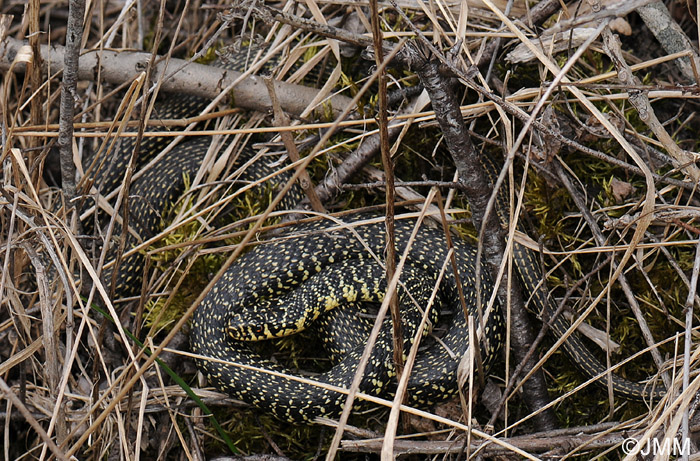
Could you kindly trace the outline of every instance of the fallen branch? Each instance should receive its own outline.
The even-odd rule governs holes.
[[[167,65],[164,59],[158,59],[152,74],[153,80],[163,79],[162,90],[168,92],[174,92],[194,95],[209,99],[217,98],[220,92],[242,76],[240,72],[222,69],[172,58]],[[151,53],[104,50],[100,51],[88,51],[80,56],[77,79],[94,81],[98,73],[108,83],[119,84],[132,80],[144,71],[151,57]],[[268,111],[272,106],[265,86],[261,78],[251,75],[241,80],[231,92],[230,96],[235,106],[249,110]],[[317,94],[318,90],[308,87],[276,81],[274,86],[282,109],[292,114],[300,115]],[[61,72],[64,67],[65,47],[41,45],[43,71]],[[13,61],[23,47],[29,51],[28,45],[24,41],[8,38],[0,42],[0,70],[5,71],[10,70]],[[340,95],[333,95],[326,102],[335,117],[339,114],[350,104],[351,99]],[[22,62],[11,68],[16,71],[24,71],[25,67]],[[171,76],[167,69],[181,69]],[[318,113],[325,113],[325,108],[320,107]]]
[[[506,438],[500,440],[531,453],[568,454],[574,451],[580,454],[584,450],[595,450],[619,446],[629,438],[630,434],[625,431],[606,433],[589,433],[595,430],[606,431],[618,426],[618,422],[593,426],[573,428],[551,431],[529,435]],[[457,454],[463,452],[463,444],[461,440],[435,441],[399,440],[394,442],[394,457],[413,454]],[[348,452],[378,453],[381,449],[383,440],[343,440],[342,449]],[[485,456],[512,455],[512,451],[506,449],[489,441],[471,443],[470,452]]]
[[[649,127],[666,150],[674,159],[675,166],[687,174],[696,184],[700,179],[700,170],[695,163],[694,156],[678,146],[656,115],[645,92],[636,90],[629,90],[629,101],[635,108],[640,119]],[[614,64],[617,70],[618,78],[623,85],[634,86],[641,86],[641,81],[633,74],[632,70],[623,57],[619,38],[607,29],[604,33],[604,49]]]
[[[430,97],[436,118],[440,125],[445,141],[459,173],[459,182],[464,188],[464,192],[473,210],[472,218],[476,228],[482,230],[480,236],[485,262],[495,281],[499,271],[502,255],[507,254],[506,240],[495,212],[486,212],[492,188],[487,176],[481,165],[480,154],[474,147],[470,139],[451,80],[442,76],[439,70],[440,62],[435,51],[430,49],[425,42],[415,42],[410,49],[413,53],[413,66]],[[527,346],[535,339],[528,321],[519,285],[513,278],[510,285],[503,283],[497,287],[500,299],[510,299],[513,330],[518,333],[513,335],[514,346],[513,350],[518,361],[522,361]],[[549,411],[537,413],[537,409],[546,406],[549,400],[543,374],[539,371],[524,383],[528,405],[534,413],[534,422],[539,429],[545,430],[557,427],[554,415]],[[532,369],[535,361],[530,359],[528,369]],[[481,310],[478,317],[482,326]]]
[[[689,56],[675,60],[675,62],[683,76],[693,82],[698,83],[698,72],[700,65],[700,55],[696,52],[697,48],[674,20],[663,2],[659,1],[655,1],[647,5],[637,8],[636,11],[668,54],[687,51]]]
[[[76,189],[76,169],[73,159],[73,127],[74,107],[77,100],[77,72],[81,42],[83,34],[83,26],[82,22],[85,8],[85,2],[80,0],[69,1],[68,33],[66,37],[66,44],[61,62],[64,67],[63,79],[61,91],[59,125],[59,134],[57,145],[59,149],[62,179],[62,187],[69,203],[75,197]],[[43,67],[46,63],[42,61],[41,56],[35,56],[36,60]],[[37,50],[35,45],[32,50]]]

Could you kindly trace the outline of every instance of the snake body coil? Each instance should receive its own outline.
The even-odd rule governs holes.
[[[322,221],[297,227],[290,233],[290,237],[256,247],[231,266],[196,311],[192,324],[191,343],[193,351],[200,355],[199,366],[210,381],[221,389],[284,420],[310,421],[319,416],[338,415],[345,397],[333,387],[347,388],[354,374],[362,347],[359,328],[350,324],[351,317],[359,315],[344,308],[323,314],[329,308],[361,301],[376,302],[382,299],[383,272],[372,255],[382,255],[385,247],[384,227],[376,216],[356,215],[344,220],[340,227],[335,221]],[[431,341],[417,359],[408,390],[409,403],[420,406],[432,405],[455,394],[459,361],[469,346],[465,317],[457,294],[454,276],[449,265],[438,291],[437,309],[433,314],[447,328],[438,341]],[[134,182],[131,191],[131,228],[140,239],[150,238],[159,231],[163,210],[172,206],[183,192],[187,176],[195,174],[210,145],[207,138],[194,138],[181,143],[154,169]],[[313,379],[325,386],[315,386],[286,369],[256,354],[242,338],[252,339],[289,334],[309,326],[318,316],[331,352],[348,352],[338,365]],[[400,294],[405,311],[405,323],[415,329],[421,314],[412,308],[415,297],[424,308],[446,260],[448,249],[441,231],[421,227],[411,248]],[[393,371],[388,324],[378,340],[360,389],[370,394],[385,396],[392,393]],[[476,305],[486,306],[486,298],[477,303],[474,270],[476,262],[475,249],[461,242],[455,242],[455,254],[468,312],[477,318]],[[524,283],[546,319],[553,314],[554,309],[544,290],[538,287],[537,265],[530,251],[516,245],[514,257]],[[500,310],[496,308],[483,316],[480,351],[487,367],[492,362],[504,340]],[[133,253],[123,261],[116,275],[116,294],[127,297],[139,292],[144,260],[141,254]],[[605,368],[574,334],[565,341],[565,349],[587,376],[604,375]],[[656,398],[663,394],[663,389],[652,390],[612,375],[613,390],[628,398]],[[274,170],[267,161],[255,161],[234,179],[246,182],[267,176]],[[118,183],[129,156],[123,155],[113,162],[116,172],[98,173],[98,180],[108,190]],[[414,221],[401,219],[397,223],[395,243],[400,254],[407,245]],[[202,101],[195,98],[176,98],[170,105],[184,112],[201,109]],[[559,317],[553,324],[553,330],[561,336],[568,328],[568,323]],[[486,297],[493,290],[488,278],[482,275],[481,293]],[[238,166],[252,159],[253,152],[246,148],[238,157]],[[141,146],[147,150],[162,146],[163,140],[151,140]],[[299,197],[298,188],[282,206],[291,206]],[[134,246],[139,239],[129,234],[127,248]],[[105,281],[111,279],[113,269],[106,269]],[[288,179],[281,174],[278,184]]]
[[[290,306],[286,299],[290,293],[303,293],[309,304],[291,304],[297,308],[321,313],[341,299],[349,303],[360,301],[363,293],[374,293],[384,285],[383,270],[374,271],[377,277],[341,285],[329,284],[329,291],[319,290],[314,279],[334,272],[334,266],[349,267],[373,262],[372,254],[381,255],[385,247],[385,230],[382,220],[359,214],[347,220],[354,229],[340,228],[328,221],[301,226],[292,232],[293,237],[254,248],[232,265],[204,300],[194,316],[191,340],[193,352],[215,360],[199,360],[199,367],[219,388],[284,420],[309,421],[318,416],[336,416],[342,410],[343,394],[282,376],[253,370],[247,367],[261,368],[288,375],[295,373],[257,355],[245,342],[230,337],[230,326],[239,317],[270,309],[285,316],[283,309],[269,305]],[[466,324],[453,275],[447,270],[439,289],[436,303],[445,312],[441,321],[448,327],[440,342],[433,342],[420,355],[415,365],[408,388],[409,403],[423,407],[432,405],[456,394],[457,367],[469,344]],[[424,307],[443,265],[449,264],[444,236],[438,230],[421,228],[408,256],[404,276],[408,291],[415,299],[418,283],[426,285],[420,306]],[[392,374],[391,337],[387,327],[376,347],[360,389],[369,394],[386,396],[391,393]],[[470,314],[477,316],[477,305],[474,269],[475,249],[460,242],[455,244],[455,254]],[[489,313],[483,330],[484,339],[481,347],[487,366],[492,362],[503,341],[501,312],[497,309]],[[329,372],[313,378],[319,382],[348,389],[363,348],[352,352]],[[408,243],[414,221],[398,221],[396,227],[396,250],[401,253]],[[481,293],[490,293],[488,283],[482,283]]]

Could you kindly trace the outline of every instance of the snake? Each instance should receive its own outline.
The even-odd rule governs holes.
[[[293,227],[283,236],[253,247],[230,266],[196,309],[191,323],[190,344],[199,368],[213,386],[281,420],[305,423],[339,415],[362,353],[366,333],[374,321],[366,305],[381,302],[386,294],[382,257],[387,242],[381,214],[360,214],[321,219]],[[407,403],[424,409],[453,397],[458,391],[457,376],[461,361],[470,347],[467,320],[457,288],[457,279],[463,285],[465,313],[482,320],[478,325],[479,352],[486,371],[494,363],[505,340],[503,317],[498,303],[484,314],[476,306],[486,306],[494,285],[486,274],[476,279],[477,253],[474,247],[456,238],[450,251],[444,231],[421,225],[412,237],[416,219],[398,219],[394,244],[399,254],[406,250],[405,271],[401,275],[398,293],[408,337],[414,337],[424,310],[430,303],[427,323],[438,325],[436,329],[419,332],[427,338],[415,362],[407,387]],[[197,172],[212,141],[208,137],[188,138],[131,185],[128,249],[161,232],[163,215],[182,195],[190,178]],[[310,327],[323,337],[324,346],[337,362],[330,370],[310,376],[287,368],[260,354],[251,342],[295,334]],[[666,392],[662,386],[644,385],[606,372],[606,368],[574,332],[563,344],[566,352],[587,377],[598,377],[596,383],[606,386],[609,378],[615,394],[633,400],[658,400]],[[385,321],[358,390],[373,396],[390,397],[395,391],[396,372],[393,364],[390,320]],[[555,308],[539,278],[534,252],[516,243],[512,253],[523,284],[543,318],[553,318]],[[108,282],[114,275],[116,296],[127,297],[140,291],[145,256],[135,251],[117,266],[107,267],[102,278]],[[268,159],[257,159],[251,147],[244,147],[231,171],[238,171],[237,182],[254,182],[280,168]],[[111,165],[101,173],[93,174],[94,183],[108,191],[120,182],[131,146],[108,162],[87,158],[85,165]],[[161,113],[182,117],[196,115],[203,107],[201,99],[170,94]],[[142,163],[157,153],[168,140],[150,138],[141,147],[146,153]],[[565,335],[570,325],[562,316],[555,317],[550,326],[556,335]],[[302,198],[299,187],[293,187],[280,208],[291,208]],[[281,174],[264,187],[280,188],[290,176]],[[445,269],[451,251],[455,254],[456,270]],[[404,345],[404,354],[412,344],[409,340]],[[112,249],[107,260],[115,256]]]
[[[340,227],[333,221],[324,220],[297,227],[291,231],[292,237],[257,247],[244,255],[226,271],[195,312],[192,324],[191,343],[193,352],[216,360],[199,360],[199,367],[217,387],[283,420],[298,422],[314,421],[318,417],[336,417],[342,409],[345,395],[329,388],[288,378],[298,375],[259,355],[249,345],[247,339],[255,339],[254,331],[261,331],[263,337],[285,336],[302,329],[307,314],[320,317],[327,311],[343,311],[354,303],[383,301],[385,285],[382,266],[374,270],[375,278],[358,278],[347,268],[377,264],[372,255],[382,255],[386,245],[385,228],[381,217],[361,214],[349,217]],[[423,351],[414,365],[407,388],[408,403],[421,407],[429,406],[455,395],[457,370],[469,344],[466,340],[467,323],[460,302],[454,274],[446,271],[442,283],[437,283],[441,268],[449,259],[444,237],[437,229],[421,228],[408,251],[402,281],[414,284],[420,281],[428,287],[421,290],[413,286],[406,286],[405,291],[424,308],[434,286],[438,285],[436,305],[445,306],[441,321],[449,326],[438,342],[434,341]],[[359,388],[362,392],[377,396],[391,395],[394,374],[392,354],[391,329],[385,324]],[[463,281],[465,301],[472,315],[476,315],[475,259],[476,248],[455,241],[454,251],[459,277]],[[328,372],[314,375],[314,381],[330,386],[348,389],[365,345],[360,341],[359,347],[349,348],[348,355]],[[491,312],[483,328],[482,349],[486,368],[493,362],[503,342],[503,322],[500,309]],[[414,221],[398,220],[395,230],[397,252],[402,253],[409,243]],[[275,322],[266,321],[263,328],[254,328],[249,333],[247,325],[256,324],[255,311],[274,313]],[[485,278],[480,292],[487,295],[488,284]],[[272,370],[277,374],[259,372],[253,368]],[[295,302],[303,292],[306,303]],[[241,317],[247,322],[245,327],[231,327],[242,323]],[[343,331],[353,331],[347,324]]]

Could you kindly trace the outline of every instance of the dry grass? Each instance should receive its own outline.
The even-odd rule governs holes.
[[[429,412],[403,407],[411,422],[385,432],[388,411],[357,416],[345,430],[364,440],[342,442],[343,458],[356,451],[377,452],[390,439],[398,453],[448,453],[456,460],[469,432],[469,455],[535,458],[545,452],[576,458],[624,458],[624,440],[695,440],[698,380],[694,303],[700,261],[697,198],[690,179],[699,177],[692,160],[698,151],[697,90],[674,68],[673,59],[688,52],[669,54],[660,48],[636,16],[628,17],[635,39],[624,39],[620,56],[639,80],[618,79],[601,35],[575,54],[578,45],[562,34],[563,51],[552,57],[552,38],[537,39],[523,23],[501,16],[506,7],[485,1],[466,9],[461,2],[398,3],[441,50],[460,44],[454,61],[461,69],[478,60],[482,43],[499,36],[505,48],[498,53],[488,85],[483,79],[486,68],[470,84],[499,96],[487,101],[467,91],[461,108],[480,148],[491,155],[516,154],[513,192],[523,195],[531,230],[540,234],[542,244],[517,233],[514,239],[540,250],[554,298],[585,317],[605,344],[608,336],[621,345],[619,353],[610,353],[611,367],[640,351],[649,351],[620,368],[627,377],[638,380],[661,373],[670,391],[662,401],[648,406],[612,397],[587,382],[550,339],[539,350],[562,431],[533,434],[531,415],[517,391],[509,397],[493,427],[484,427],[514,367],[508,355],[496,368],[485,396]],[[269,119],[220,106],[203,133],[194,133],[195,123],[213,117],[155,122],[161,127],[146,136],[235,136],[234,147],[212,158],[190,182],[190,190],[159,235],[126,252],[146,252],[151,265],[141,298],[114,300],[98,274],[101,232],[85,237],[61,206],[61,192],[48,186],[59,165],[53,147],[56,136],[60,76],[11,72],[8,62],[2,64],[3,182],[0,201],[0,294],[0,391],[3,459],[202,459],[232,450],[309,459],[325,455],[332,431],[278,423],[211,389],[197,375],[187,342],[187,320],[214,274],[256,240],[278,238],[279,216],[268,205],[276,199],[270,190],[246,195],[253,186],[238,188],[229,166],[252,134],[259,142],[271,131]],[[160,25],[156,3],[145,1],[141,8],[122,9],[122,3],[89,4],[90,25],[83,36],[86,49],[152,49],[157,30],[164,37],[156,52],[186,58],[241,39],[272,42],[284,55],[283,64],[300,60],[302,74],[319,61],[336,62],[329,41],[280,24],[235,20],[226,29],[217,15],[227,5],[173,3]],[[405,129],[395,147],[399,180],[427,182],[397,189],[407,214],[421,210],[440,221],[430,181],[452,181],[454,168],[442,147],[430,107],[418,100],[394,119]],[[323,141],[293,166],[303,165],[318,184],[357,147],[376,133],[372,87],[362,98],[365,116],[341,121],[338,108],[305,112],[299,122],[272,131],[291,131],[298,139],[342,126],[343,132]],[[84,80],[79,86],[75,144],[77,153],[109,147],[115,133],[127,138],[135,124],[115,115],[120,104],[139,102],[139,93],[125,98],[124,89],[142,84],[139,79],[118,84]],[[3,6],[3,12],[17,15],[6,22],[6,35],[20,40],[40,31],[40,43],[64,43],[67,8],[64,2],[29,2],[41,29],[22,19],[22,2]],[[337,92],[348,102],[369,79],[357,54],[341,58],[342,69],[319,92],[319,100]],[[363,3],[310,1],[293,7],[334,24],[342,17],[369,22]],[[383,202],[383,191],[372,184],[342,191],[335,202],[343,211]],[[385,38],[394,41],[415,36],[389,5],[382,4]],[[444,206],[453,220],[468,217],[460,196],[450,189]],[[504,56],[518,45],[536,57],[527,63],[509,65]],[[571,22],[563,12],[546,22],[547,29],[568,32]],[[418,83],[410,72],[392,69],[393,82],[411,86]],[[381,172],[369,166],[353,182],[382,180]],[[524,122],[536,107],[540,110],[534,130],[524,130]],[[638,89],[652,101],[640,117]],[[697,27],[686,19],[680,24],[697,39]],[[84,206],[82,220],[92,219],[93,210]],[[389,408],[393,403],[359,395]],[[508,18],[525,14],[521,4]],[[567,189],[560,179],[562,173],[571,181]],[[211,408],[216,418],[202,417]],[[466,225],[459,233],[474,235]]]

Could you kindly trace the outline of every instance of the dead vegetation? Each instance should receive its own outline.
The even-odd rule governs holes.
[[[269,4],[185,1],[88,3],[77,66],[72,137],[59,155],[59,104],[67,34],[67,2],[6,2],[0,22],[2,85],[2,141],[0,321],[0,443],[4,459],[207,459],[224,454],[265,454],[296,459],[363,457],[359,453],[412,454],[437,459],[554,457],[620,459],[636,448],[676,446],[696,452],[698,375],[696,302],[700,255],[697,189],[699,63],[697,6],[636,1],[583,5],[544,1],[535,7],[490,2],[313,2]],[[473,162],[462,157],[467,144],[505,164],[513,214],[526,224],[529,236],[508,228],[511,238],[537,251],[554,302],[573,320],[601,361],[619,374],[637,381],[658,376],[669,391],[660,402],[642,404],[623,400],[586,380],[539,321],[531,332],[519,321],[517,299],[512,297],[511,348],[481,387],[474,372],[475,395],[427,412],[403,407],[401,423],[386,409],[351,417],[348,424],[326,421],[328,427],[281,424],[212,389],[197,374],[188,346],[188,320],[215,275],[250,245],[278,236],[280,227],[304,216],[274,211],[278,190],[238,186],[229,165],[242,145],[256,143],[263,155],[294,147],[301,153],[290,168],[302,182],[315,211],[342,211],[383,204],[394,190],[398,214],[422,209],[438,223],[444,207],[456,233],[475,242],[490,193],[482,193],[483,205],[475,204],[464,178]],[[111,227],[120,221],[128,185],[190,135],[236,138],[232,148],[213,153],[189,183],[188,194],[167,212],[162,233],[122,252],[147,254],[139,296],[116,300],[101,272],[108,246],[120,244]],[[132,173],[118,189],[94,194],[79,159],[94,151],[107,157],[120,138],[172,139],[157,157]],[[181,96],[191,92],[213,100],[205,112],[187,119],[159,117],[157,101]],[[247,70],[236,74],[204,65],[228,45],[245,49],[252,43]],[[271,346],[282,360],[315,368],[327,366],[315,350],[284,340]],[[446,101],[434,110],[418,85],[426,83],[424,61],[434,64],[433,76]],[[360,52],[382,43],[382,65],[361,58]],[[464,119],[453,133],[454,116],[440,112],[453,101]],[[498,225],[484,235],[503,246]],[[264,73],[278,80],[273,89],[255,74]],[[60,183],[61,170],[78,181]],[[485,251],[502,255],[481,239]],[[95,202],[106,218],[96,218]],[[394,180],[384,173],[393,164]],[[511,285],[502,283],[502,299]]]

